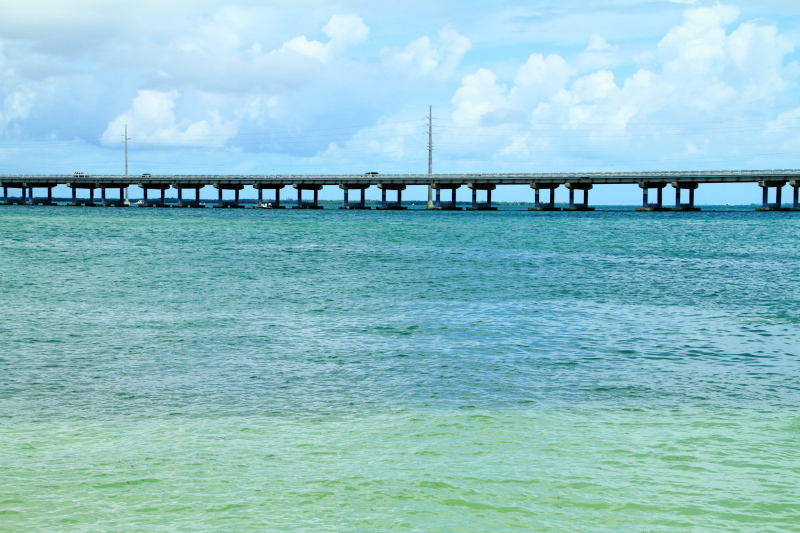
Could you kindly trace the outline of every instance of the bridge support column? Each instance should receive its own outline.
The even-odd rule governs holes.
[[[306,184],[294,183],[293,186],[298,192],[298,196],[297,205],[291,207],[294,209],[323,209],[323,207],[318,204],[318,192],[323,188],[323,184]],[[303,201],[302,194],[303,190],[308,190],[313,191],[314,198],[312,203]]]
[[[119,198],[106,198],[106,190],[104,187],[100,189],[102,195],[103,201],[103,205],[106,207],[129,207],[130,205],[127,198],[125,197],[125,193],[128,189],[128,185],[119,188]]]
[[[125,193],[128,185],[119,187],[119,199],[107,198],[106,193],[106,188],[101,188],[102,205],[108,207],[128,207],[129,203],[127,200]]]
[[[460,188],[461,184],[455,184],[435,183],[431,185],[436,191],[436,199],[433,209],[438,210],[459,211],[463,208],[457,207],[456,194],[457,189]],[[451,200],[449,203],[441,201],[440,192],[443,189],[447,189],[451,190]]]
[[[800,180],[791,180],[790,183],[793,189],[793,201],[792,210],[796,211],[800,211]]]
[[[402,206],[402,191],[406,189],[406,185],[378,183],[377,186],[382,191],[382,200],[381,205],[376,209],[381,210],[407,210],[407,207]],[[386,196],[386,191],[389,190],[396,191],[397,197],[396,202],[387,201]]]
[[[243,184],[213,183],[214,188],[218,189],[218,203],[212,207],[215,208],[243,208],[245,207],[239,204],[240,191],[244,188]],[[223,190],[234,190],[234,201],[225,201],[223,198]]]
[[[555,191],[561,184],[547,184],[531,183],[530,186],[535,191],[535,200],[534,207],[527,209],[530,211],[561,211],[561,208],[555,206]],[[542,189],[549,190],[549,202],[541,202],[540,191]]]
[[[475,211],[496,211],[498,208],[491,206],[491,200],[492,192],[497,186],[493,184],[479,183],[467,183],[468,187],[472,190],[472,205],[466,209],[468,210]],[[476,192],[480,190],[486,191],[486,202],[482,203],[478,201]]]
[[[594,186],[590,183],[565,183],[565,185],[569,191],[569,205],[564,211],[593,211],[596,209],[589,206],[588,203],[589,190]],[[583,191],[583,203],[575,203],[574,190],[579,190]]]
[[[759,185],[762,189],[762,206],[755,211],[781,211],[785,209],[782,206],[782,200],[781,195],[783,186],[786,184],[786,180],[764,180],[759,182]],[[769,203],[769,188],[775,188],[775,203]],[[795,187],[795,196],[797,190]]]
[[[52,205],[56,205],[52,201],[52,186],[46,184],[47,192],[47,197],[45,198],[36,199],[34,195],[34,187],[30,186],[28,190],[29,192],[27,205],[41,205],[45,206]]]
[[[125,193],[128,189],[128,185],[119,188],[119,198],[106,198],[106,191],[105,187],[101,187],[100,191],[102,195],[103,201],[103,205],[106,207],[127,207],[131,206],[126,197]]]
[[[12,184],[10,185],[4,186],[4,191],[5,205],[24,205],[26,202],[26,198],[25,185],[21,184]],[[17,198],[8,196],[8,188],[21,188],[21,196]]]
[[[170,188],[170,184],[164,183],[138,183],[138,185],[143,191],[143,199],[142,203],[136,203],[140,207],[147,207],[164,208],[169,207],[165,201],[165,191]],[[160,192],[159,199],[150,199],[148,194],[150,190],[157,190]]]
[[[663,206],[663,190],[667,183],[640,182],[639,185],[643,192],[643,202],[642,207],[635,209],[639,211],[649,212],[654,211],[661,211],[665,210]],[[648,193],[650,189],[657,189],[657,203],[649,203]]]
[[[13,184],[6,182],[3,186],[3,205],[24,205],[27,203],[26,184]],[[10,197],[7,189],[13,189],[18,187],[21,191],[21,197]]]
[[[351,210],[368,210],[372,208],[365,206],[365,191],[371,185],[367,184],[348,184],[340,183],[339,188],[343,190],[344,198],[344,204],[338,208],[340,209]],[[352,203],[349,200],[349,190],[360,190],[360,201]],[[383,192],[385,198],[385,191],[384,193]]]
[[[285,206],[280,206],[280,191],[285,185],[273,185],[261,184],[257,183],[252,186],[258,190],[259,198],[259,205],[255,208],[262,208],[258,206],[264,205],[263,193],[263,189],[274,189],[275,193],[275,200],[271,202],[272,201],[267,200],[267,205],[266,209],[285,209]]]
[[[75,182],[65,184],[72,189],[72,201],[66,205],[70,206],[94,206],[99,205],[94,203],[94,190],[99,187],[97,183],[79,183]],[[78,199],[76,193],[77,189],[88,189],[89,193],[89,199]]]
[[[690,182],[671,182],[676,194],[675,207],[671,208],[672,211],[700,211],[700,209],[694,206],[694,192],[698,187],[698,183]],[[688,190],[688,203],[681,203],[681,194],[682,190]]]
[[[171,186],[177,190],[178,203],[170,205],[173,208],[205,208],[205,205],[200,202],[200,190],[204,185],[185,186],[178,183],[172,183]],[[195,200],[185,199],[183,195],[183,189],[195,189]]]

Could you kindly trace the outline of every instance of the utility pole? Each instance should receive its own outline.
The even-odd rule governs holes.
[[[124,134],[125,154],[125,176],[128,176],[129,172],[128,157],[128,142],[130,139],[128,136],[127,128],[127,124],[125,124]],[[125,189],[125,201],[127,204],[129,200],[128,193],[128,186]]]
[[[432,125],[432,106],[429,106],[429,116],[427,117],[429,121],[428,136],[428,175],[432,175],[432,162],[433,148]],[[430,209],[434,207],[433,202],[433,191],[432,184],[429,184],[428,191],[428,202],[427,207]]]
[[[127,125],[126,123],[124,133],[125,155],[125,174],[127,177],[129,173],[128,156],[128,141],[130,140],[128,136],[127,129]]]

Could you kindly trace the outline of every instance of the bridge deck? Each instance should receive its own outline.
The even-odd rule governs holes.
[[[715,171],[635,172],[555,173],[459,174],[336,174],[324,175],[305,174],[289,175],[159,175],[137,176],[114,175],[30,174],[0,174],[0,186],[12,187],[19,186],[52,186],[60,184],[78,184],[88,186],[112,188],[132,185],[166,185],[190,188],[194,186],[219,185],[283,186],[296,184],[317,185],[367,185],[388,184],[409,185],[454,184],[464,185],[470,183],[502,185],[557,184],[573,183],[594,184],[629,184],[652,183],[716,183],[757,182],[767,180],[800,180],[800,170],[788,169],[784,170]]]

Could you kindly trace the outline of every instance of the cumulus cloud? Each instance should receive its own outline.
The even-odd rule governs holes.
[[[384,62],[393,67],[399,67],[410,73],[418,75],[431,75],[437,78],[446,79],[452,75],[464,56],[471,48],[471,41],[451,28],[443,28],[432,40],[429,36],[421,37],[411,42],[404,49],[390,48],[382,49],[381,54]]]
[[[175,101],[179,96],[178,90],[164,92],[140,89],[129,110],[119,116],[110,123],[101,138],[103,143],[114,143],[119,142],[121,134],[127,124],[129,133],[140,144],[167,146],[220,146],[237,133],[236,125],[231,121],[224,121],[216,110],[208,112],[207,117],[196,121],[180,120],[174,115]]]
[[[329,37],[329,41],[325,43],[319,41],[309,40],[304,36],[298,36],[284,43],[280,49],[270,52],[271,57],[295,53],[315,59],[321,62],[327,62],[337,55],[342,53],[349,46],[364,42],[369,34],[369,28],[364,23],[362,18],[354,14],[334,15],[323,28],[324,33]]]
[[[567,81],[576,74],[575,68],[568,64],[564,58],[556,54],[545,55],[534,53],[528,59],[517,71],[514,82],[515,86],[511,89],[509,101],[512,106],[518,107],[535,103],[553,96],[564,87]]]
[[[489,116],[495,121],[481,124],[482,132],[473,132],[475,144],[492,145],[486,138],[495,132],[507,140],[497,149],[500,154],[523,154],[530,149],[530,136],[524,131],[551,131],[555,123],[561,131],[572,131],[569,137],[574,142],[603,144],[609,147],[619,147],[648,137],[669,135],[669,131],[653,129],[654,117],[670,116],[675,120],[726,120],[734,113],[745,113],[755,105],[768,101],[787,87],[784,63],[786,55],[794,51],[794,46],[773,24],[745,22],[729,30],[741,14],[735,7],[718,5],[685,10],[683,22],[670,29],[657,45],[654,56],[657,62],[620,80],[612,68],[603,67],[584,73],[591,64],[586,54],[605,54],[604,60],[594,60],[594,66],[619,62],[623,52],[598,35],[592,36],[585,51],[571,61],[559,55],[533,54],[517,69],[513,84],[507,89],[491,69],[482,68],[464,77],[453,97],[451,118],[455,126]],[[771,125],[774,130],[794,116],[787,116]],[[631,136],[631,124],[636,124],[637,140]],[[710,144],[699,139],[692,146],[698,147]],[[497,127],[504,117],[509,119],[504,128]],[[635,64],[636,58],[630,54],[626,62]],[[527,119],[513,120],[525,114]]]
[[[618,50],[620,48],[617,46],[613,46],[606,41],[601,35],[594,34],[590,39],[588,44],[586,50],[592,52],[605,52]]]
[[[453,106],[452,117],[455,123],[461,124],[478,122],[484,116],[505,107],[507,103],[507,99],[505,95],[506,87],[497,83],[497,77],[490,69],[480,69],[473,74],[467,75],[463,80],[461,86],[456,92],[452,100]]]

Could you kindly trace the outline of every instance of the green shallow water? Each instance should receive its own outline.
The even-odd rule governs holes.
[[[487,531],[800,531],[800,363],[800,282],[797,278],[799,214],[740,211],[692,213],[430,213],[286,212],[4,207],[0,217],[0,531]]]

